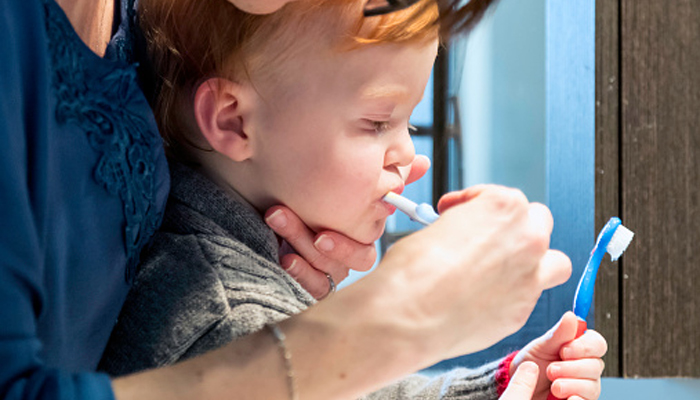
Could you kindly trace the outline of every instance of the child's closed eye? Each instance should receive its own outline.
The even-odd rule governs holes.
[[[392,124],[388,121],[371,120],[367,119],[366,121],[369,128],[371,128],[367,130],[372,130],[377,133],[383,133],[392,129]],[[418,129],[414,126],[409,123],[407,126],[409,133],[415,133]]]
[[[371,123],[372,127],[376,133],[382,133],[387,131],[391,129],[391,125],[389,121],[388,121],[367,120]]]

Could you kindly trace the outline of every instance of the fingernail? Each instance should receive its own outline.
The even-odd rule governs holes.
[[[522,373],[527,375],[534,376],[538,374],[538,368],[536,364],[527,362],[529,363],[524,363],[518,368],[522,370]]]
[[[315,247],[325,252],[329,252],[333,250],[335,245],[333,240],[329,237],[326,235],[321,235],[314,243]]]
[[[549,367],[549,371],[551,375],[558,376],[561,370],[561,367],[557,365],[550,365]]]
[[[571,359],[574,355],[574,350],[570,347],[566,347],[562,349],[562,358],[565,360]]]
[[[566,384],[560,381],[555,381],[557,382],[553,382],[551,387],[550,390],[554,393],[555,390],[560,396],[567,392],[566,388]]]
[[[274,229],[280,229],[284,228],[287,224],[287,218],[282,210],[277,210],[266,218],[266,223]]]
[[[297,260],[295,259],[287,266],[282,265],[286,272],[291,274],[291,270],[292,271],[296,268],[297,264]]]

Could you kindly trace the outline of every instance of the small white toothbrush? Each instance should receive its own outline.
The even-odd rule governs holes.
[[[394,206],[415,221],[420,223],[426,226],[432,223],[440,217],[429,204],[425,203],[418,204],[400,195],[393,192],[388,192],[382,200]]]

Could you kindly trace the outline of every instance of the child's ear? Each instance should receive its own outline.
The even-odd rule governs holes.
[[[200,130],[202,134],[212,148],[217,152],[237,162],[243,161],[251,157],[252,153],[251,141],[245,130],[245,122],[248,117],[245,110],[248,108],[246,103],[247,99],[245,89],[240,85],[224,78],[211,78],[200,84],[196,91],[194,101],[194,114]]]

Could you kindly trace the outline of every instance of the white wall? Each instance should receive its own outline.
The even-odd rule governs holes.
[[[545,177],[545,0],[500,0],[494,12],[485,19],[470,36],[466,42],[462,77],[459,81],[460,114],[463,127],[464,186],[487,182],[517,187],[523,190],[528,197],[535,201],[545,201]]]

